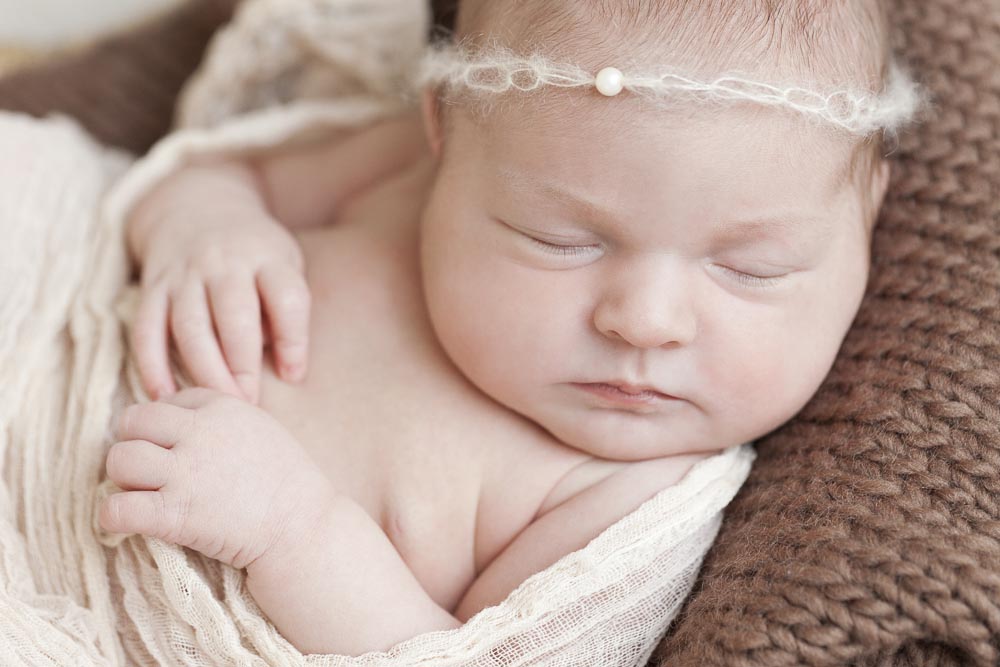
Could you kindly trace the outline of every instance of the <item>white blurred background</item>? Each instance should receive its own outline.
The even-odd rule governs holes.
[[[156,15],[173,6],[179,4],[180,0],[0,0],[0,46],[14,49],[41,50],[79,43],[118,30],[123,29]]]

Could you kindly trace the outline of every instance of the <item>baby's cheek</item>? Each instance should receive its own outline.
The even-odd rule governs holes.
[[[725,353],[718,356],[713,363],[712,383],[705,389],[718,391],[716,405],[726,420],[747,430],[746,438],[758,437],[786,421],[802,407],[814,390],[818,371],[814,344],[791,331],[778,327],[765,329],[761,326],[754,337],[741,337],[739,341],[727,347]]]
[[[777,359],[773,371],[775,378],[771,388],[781,400],[775,401],[775,408],[780,411],[773,415],[775,427],[788,420],[802,409],[813,396],[827,374],[835,351],[830,346],[829,341],[802,333],[797,336],[785,337],[784,354],[777,354]]]

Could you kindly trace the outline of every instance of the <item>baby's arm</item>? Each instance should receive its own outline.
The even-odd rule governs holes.
[[[422,153],[425,143],[420,118],[414,113],[370,126],[360,131],[325,142],[272,153],[250,162],[260,176],[258,182],[271,213],[276,219],[289,228],[311,227],[335,222],[338,213],[353,197],[409,164]]]
[[[331,506],[311,516],[300,516],[273,548],[247,568],[247,588],[275,626],[303,653],[335,653],[356,656],[368,651],[383,650],[421,633],[457,628],[487,606],[499,604],[528,577],[548,567],[567,554],[586,546],[592,539],[660,491],[677,483],[692,466],[708,454],[684,454],[631,463],[603,480],[574,494],[534,520],[490,563],[468,589],[453,614],[440,607],[428,596],[377,523],[350,497],[337,496]]]
[[[306,365],[309,299],[300,247],[288,229],[333,222],[341,209],[355,195],[420,155],[423,139],[417,116],[411,114],[355,132],[251,157],[202,159],[177,171],[138,204],[129,217],[126,233],[130,251],[141,272],[142,296],[133,329],[133,345],[144,386],[155,398],[176,390],[168,362],[169,339],[174,339],[186,367],[196,384],[256,400],[263,339],[261,308],[269,321],[277,372],[286,380],[302,379]]]
[[[357,656],[370,651],[381,651],[421,633],[458,628],[462,623],[432,600],[409,569],[379,525],[355,501],[340,494],[325,510],[313,517],[301,517],[267,553],[247,567],[247,587],[257,603],[282,635],[305,654],[315,653]]]
[[[321,225],[334,221],[338,210],[355,195],[412,161],[426,145],[418,116],[411,113],[370,126],[355,132],[334,134],[324,140],[287,147],[277,147],[266,153],[242,157],[204,156],[170,176],[136,206],[128,223],[129,245],[135,259],[143,259],[147,237],[176,204],[177,200],[189,200],[195,196],[207,197],[211,202],[223,196],[250,212],[263,214],[290,229]]]
[[[237,568],[247,568],[247,589],[280,632],[303,653],[359,654],[385,648],[423,632],[455,628],[461,624],[428,596],[381,529],[358,504],[335,488],[292,434],[264,410],[206,388],[186,389],[162,401],[131,406],[122,412],[117,429],[117,441],[109,451],[106,463],[107,476],[123,490],[103,500],[98,519],[105,530],[122,534],[139,533],[188,547]]]

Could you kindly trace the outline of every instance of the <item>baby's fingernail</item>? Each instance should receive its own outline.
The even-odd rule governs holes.
[[[303,380],[305,376],[305,366],[300,364],[287,364],[283,366],[283,375],[286,381],[293,382],[299,382]]]

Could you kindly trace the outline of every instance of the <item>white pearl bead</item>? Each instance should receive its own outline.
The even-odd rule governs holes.
[[[621,71],[613,67],[606,67],[599,72],[596,77],[596,87],[599,92],[604,95],[610,97],[618,95],[623,89],[623,75]]]

